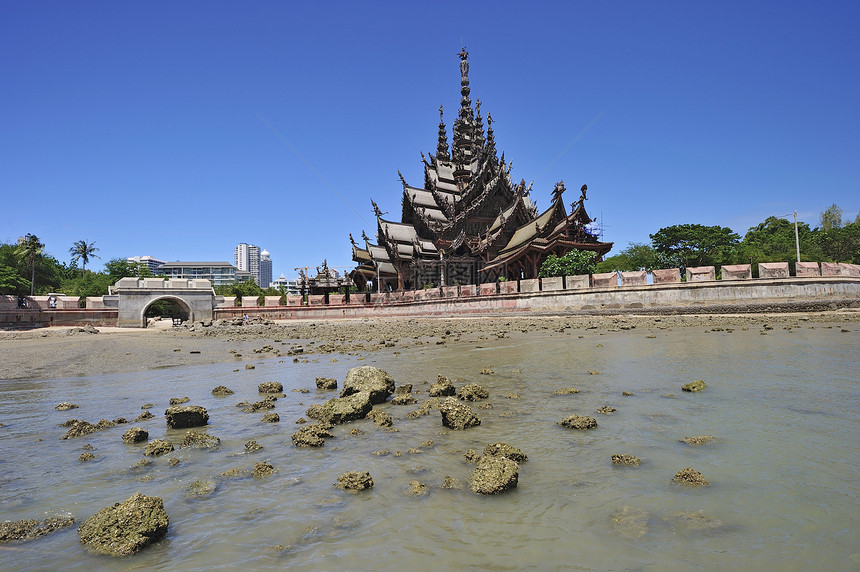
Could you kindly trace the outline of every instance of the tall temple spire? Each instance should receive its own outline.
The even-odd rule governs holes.
[[[480,99],[477,99],[475,107],[476,111],[474,127],[473,142],[473,149],[474,147],[473,156],[479,153],[484,144],[484,139],[483,120],[480,111],[481,105]]]
[[[469,97],[470,92],[468,72],[469,71],[468,53],[464,47],[458,55],[460,59],[461,85],[461,103],[457,118],[454,123],[453,146],[452,153],[454,161],[461,166],[468,165],[472,159],[472,141],[474,125],[474,116],[471,101]],[[464,176],[468,171],[458,170]]]
[[[487,120],[487,130],[486,137],[485,150],[487,155],[496,158],[496,153],[494,137],[494,133],[492,127],[493,120],[490,113],[488,111]]]
[[[450,160],[448,148],[446,128],[443,117],[443,107],[441,104],[439,108],[440,119],[438,137],[437,152],[436,156],[437,160],[442,160],[446,161]]]

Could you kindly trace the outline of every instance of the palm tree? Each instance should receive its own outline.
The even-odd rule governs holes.
[[[100,258],[99,256],[95,254],[99,249],[95,245],[95,241],[89,243],[85,240],[80,240],[75,242],[73,246],[69,251],[72,256],[71,262],[73,266],[77,264],[79,259],[82,263],[82,277],[84,276],[86,264],[89,262],[91,257]]]
[[[26,260],[31,268],[31,297],[34,293],[35,273],[35,259],[41,254],[44,247],[36,235],[28,233],[23,239],[19,239],[19,244],[15,251],[16,256],[21,260]]]

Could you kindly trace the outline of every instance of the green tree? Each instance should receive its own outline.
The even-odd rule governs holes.
[[[660,258],[651,246],[643,243],[635,243],[631,242],[626,249],[622,250],[619,254],[605,259],[597,264],[596,271],[599,272],[646,270],[649,272],[655,268],[661,268],[662,262]]]
[[[837,204],[833,204],[820,214],[820,225],[818,240],[823,257],[831,261],[860,263],[860,214],[858,214],[854,221],[843,220],[843,211]]]
[[[244,297],[261,297],[264,293],[262,289],[252,280],[248,280],[228,285],[222,285],[214,288],[217,295],[226,296],[235,296],[240,300]],[[276,295],[280,294],[277,290],[269,289],[272,293],[266,295]]]
[[[109,260],[105,264],[105,271],[110,278],[112,284],[123,278],[130,277],[145,278],[154,276],[147,264],[130,262],[126,259],[120,258],[114,258]]]
[[[738,250],[738,260],[751,264],[755,267],[758,262],[796,262],[796,253],[797,245],[796,241],[794,223],[788,220],[771,216],[758,225],[749,229],[745,235]],[[799,222],[797,227],[802,260],[821,260],[822,254],[819,245],[818,231],[810,228],[807,223]]]
[[[77,240],[70,249],[69,252],[72,256],[71,261],[72,266],[76,266],[79,259],[82,263],[82,277],[85,273],[87,264],[90,260],[90,258],[101,258],[95,254],[99,249],[95,246],[95,242],[88,242],[85,240]]]
[[[113,283],[108,275],[104,273],[90,272],[82,276],[74,274],[74,277],[67,279],[62,282],[61,289],[66,295],[79,297],[83,300],[87,297],[96,297],[103,296],[109,293],[109,288]]]
[[[860,223],[852,222],[840,227],[821,230],[819,241],[821,249],[825,257],[832,261],[841,262],[848,262],[856,264],[860,264]]]
[[[30,282],[23,278],[14,267],[3,264],[0,264],[0,294],[23,296],[30,288]]]
[[[30,295],[32,296],[34,292],[35,278],[35,261],[41,254],[45,245],[40,241],[36,235],[28,233],[25,237],[19,244],[16,250],[16,254],[20,260],[25,260],[30,267],[31,273]]]
[[[560,258],[553,254],[548,256],[542,264],[539,273],[540,278],[548,277],[569,276],[587,274],[593,274],[595,270],[597,254],[591,251],[572,250]]]
[[[829,230],[835,228],[841,228],[843,225],[843,210],[834,203],[829,207],[820,213],[820,226],[822,230]]]
[[[737,255],[736,249],[740,241],[740,236],[727,227],[713,226],[706,226],[698,224],[682,224],[662,228],[650,236],[654,250],[660,255],[669,258],[677,258],[683,267],[691,267],[730,264]]]

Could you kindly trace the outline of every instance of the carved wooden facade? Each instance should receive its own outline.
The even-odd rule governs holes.
[[[421,155],[424,166],[424,181],[421,187],[409,185],[399,172],[402,188],[402,209],[399,222],[386,219],[375,202],[371,201],[377,220],[375,243],[362,231],[363,248],[350,236],[356,268],[351,275],[358,288],[378,281],[386,289],[415,289],[430,285],[453,285],[495,281],[502,277],[512,279],[537,277],[542,262],[551,254],[561,256],[573,249],[595,251],[600,258],[611,249],[612,243],[601,242],[588,226],[592,222],[585,210],[586,186],[582,186],[580,198],[572,204],[569,215],[561,199],[565,189],[563,182],[556,183],[549,209],[539,214],[529,197],[531,189],[523,180],[514,184],[510,176],[511,163],[496,152],[492,117],[488,113],[486,133],[479,100],[473,107],[470,97],[468,52],[460,52],[461,103],[454,126],[450,153],[442,106],[440,110],[439,136],[435,155]]]

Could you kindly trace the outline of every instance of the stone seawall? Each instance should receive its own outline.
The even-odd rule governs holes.
[[[115,326],[117,322],[118,311],[114,309],[103,310],[81,309],[19,309],[17,310],[0,310],[0,326],[10,327],[79,326],[87,325],[100,326]]]
[[[215,309],[215,317],[221,319],[240,318],[244,315],[274,319],[322,319],[409,316],[430,316],[437,317],[492,313],[564,312],[581,313],[664,313],[798,311],[810,311],[860,306],[860,279],[851,277],[819,277],[680,283],[570,290],[557,290],[432,299],[417,301],[387,301],[374,303],[303,306],[257,307],[223,307]]]
[[[645,314],[738,313],[789,311],[815,311],[860,306],[860,278],[851,276],[817,276],[804,278],[745,279],[695,282],[678,282],[582,288],[538,290],[529,292],[496,293],[486,288],[460,288],[456,297],[431,297],[404,296],[398,292],[370,296],[371,302],[362,294],[346,302],[343,296],[332,297],[330,304],[238,307],[234,306],[219,306],[214,309],[214,319],[252,318],[281,319],[323,319],[416,316],[436,317],[516,313]],[[0,325],[7,327],[98,325],[109,326],[118,324],[118,309],[33,309],[0,309]]]

